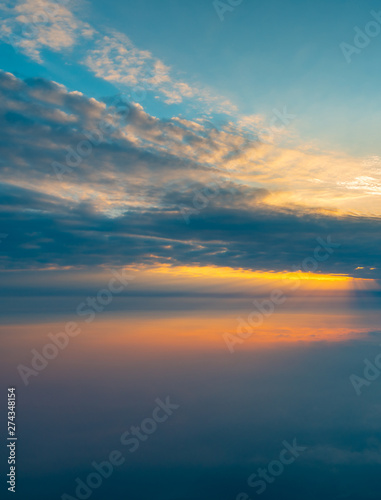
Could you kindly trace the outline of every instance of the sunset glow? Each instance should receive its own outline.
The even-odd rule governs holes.
[[[350,500],[380,499],[381,432],[380,408],[381,362],[381,112],[380,78],[381,10],[373,1],[291,0],[0,0],[0,318],[2,401],[5,416],[0,499],[28,500],[252,500]]]

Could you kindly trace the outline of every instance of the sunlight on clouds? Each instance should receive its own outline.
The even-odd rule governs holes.
[[[112,138],[124,142],[127,150],[131,143],[139,150],[145,153],[149,145],[158,156],[169,154],[180,162],[193,160],[195,170],[183,171],[185,185],[198,179],[205,182],[212,180],[219,182],[227,176],[236,186],[269,191],[262,201],[268,205],[281,208],[285,206],[303,210],[334,211],[338,214],[355,213],[369,215],[380,214],[381,173],[379,156],[374,156],[361,160],[333,151],[317,151],[307,145],[291,147],[282,139],[294,134],[292,127],[275,127],[262,115],[238,115],[235,107],[207,89],[201,89],[178,79],[172,69],[154,56],[150,51],[138,49],[127,36],[114,30],[104,33],[79,20],[71,10],[76,4],[59,5],[49,0],[20,0],[16,5],[9,3],[4,6],[5,20],[1,29],[3,39],[40,17],[47,22],[37,23],[36,36],[16,38],[16,45],[31,57],[41,62],[41,50],[50,48],[57,51],[77,45],[81,37],[93,38],[82,63],[98,77],[132,92],[141,90],[159,93],[166,104],[181,103],[184,99],[202,103],[205,114],[223,109],[225,113],[235,114],[235,118],[220,124],[219,128],[208,128],[207,123],[174,116],[171,120],[161,120],[147,113],[140,104],[130,107],[129,123],[116,123],[115,117],[108,116],[115,127]],[[85,193],[97,200],[96,206],[112,216],[137,205],[159,207],[161,198],[136,200],[130,193],[127,201],[117,177],[112,173],[118,160],[116,154],[107,154],[100,148],[103,163],[108,166],[107,182],[114,182],[114,192],[108,200],[101,184],[96,187],[88,186],[81,195],[75,181],[65,180],[69,197],[72,188],[78,198],[86,199]],[[78,107],[73,105],[70,114],[64,109],[53,110],[45,108],[43,112],[47,119],[63,124],[73,124],[82,121],[87,128],[94,128],[94,122],[105,110],[105,105],[93,99],[81,100],[82,94],[73,91],[67,95],[78,96]],[[52,103],[51,94],[31,88],[29,95],[39,99],[41,105]],[[164,190],[170,175],[180,178],[181,172],[162,172],[160,179]],[[26,112],[28,104],[14,101],[8,104],[9,109]],[[46,149],[59,149],[57,141],[45,138]],[[241,198],[248,207],[256,206],[258,199]],[[95,168],[96,158],[90,158],[91,168]],[[84,158],[83,165],[89,170],[88,160]],[[65,90],[61,92],[61,105]],[[365,166],[368,175],[363,175]],[[125,176],[127,172],[117,174]]]
[[[58,3],[50,0],[18,0],[15,6],[13,0],[0,5],[0,10],[5,18],[0,29],[0,38],[38,63],[43,63],[42,50],[50,50],[60,52],[78,45],[84,41],[89,42],[89,46],[76,62],[84,65],[98,77],[116,85],[118,89],[130,93],[132,101],[139,101],[138,94],[148,92],[160,95],[166,105],[182,103],[185,99],[202,106],[202,112],[205,116],[215,112],[230,114],[237,111],[237,107],[227,99],[217,95],[213,90],[183,81],[177,77],[173,69],[166,65],[149,51],[138,49],[126,35],[115,30],[107,30],[101,27],[96,28],[85,22],[81,21],[75,13],[77,3],[70,1]]]
[[[365,195],[372,194],[381,195],[381,178],[377,179],[373,177],[365,176],[358,176],[353,181],[341,182],[337,183],[349,189],[358,190],[362,191]]]
[[[89,50],[84,63],[98,77],[120,86],[125,86],[126,91],[132,91],[131,96],[132,101],[138,100],[136,94],[140,92],[157,92],[161,94],[166,104],[177,104],[182,102],[184,98],[189,99],[195,98],[206,106],[203,112],[208,113],[214,110],[230,113],[236,111],[236,107],[227,100],[222,101],[219,96],[215,96],[211,90],[191,85],[178,79],[171,68],[155,57],[149,51],[138,49],[127,36],[117,31],[113,30],[97,40],[94,49]]]
[[[219,195],[206,200],[208,205],[255,208],[259,206],[306,212],[310,211],[338,216],[355,213],[368,215],[381,214],[380,197],[381,174],[376,159],[368,168],[368,176],[362,175],[364,166],[358,159],[332,152],[318,152],[306,147],[292,149],[250,138],[230,122],[218,128],[210,128],[205,120],[192,121],[176,116],[169,120],[162,120],[147,113],[140,104],[131,104],[126,107],[128,116],[124,121],[113,107],[75,91],[68,92],[61,84],[39,80],[26,83],[5,72],[1,80],[2,91],[6,97],[4,109],[22,114],[35,122],[33,129],[21,137],[19,128],[6,125],[8,136],[12,130],[24,145],[24,149],[10,148],[4,151],[4,160],[8,157],[22,165],[30,164],[31,169],[41,169],[41,176],[11,176],[13,183],[26,188],[43,186],[45,191],[68,200],[91,200],[97,211],[114,216],[135,207],[171,208],[171,189],[177,191],[177,200],[183,198],[191,208],[195,190],[211,184]],[[77,150],[87,137],[99,133],[99,125],[102,120],[110,125],[109,132],[98,145],[89,143],[90,153],[79,157]],[[51,167],[53,161],[58,161],[68,173],[59,183]],[[70,160],[75,154],[76,168],[67,167],[68,151],[72,151]],[[29,162],[36,155],[40,156],[40,162]],[[43,135],[40,122],[46,122]]]
[[[229,267],[213,266],[185,266],[169,264],[160,264],[155,266],[149,265],[136,265],[125,268],[125,272],[139,272],[139,282],[150,282],[152,287],[162,283],[165,287],[172,286],[186,285],[187,289],[208,289],[229,291],[254,292],[258,289],[268,290],[283,286],[290,294],[296,290],[323,291],[329,292],[334,291],[373,290],[379,290],[380,287],[376,280],[356,278],[344,275],[310,273],[301,271],[289,272],[275,272],[254,271],[247,269],[237,269]]]

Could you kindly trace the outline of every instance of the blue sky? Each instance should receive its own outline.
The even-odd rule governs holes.
[[[363,242],[351,243],[351,253],[336,265],[338,272],[378,276],[377,252],[361,250],[373,236],[380,208],[381,175],[378,139],[379,122],[377,53],[381,36],[370,38],[362,49],[356,49],[349,64],[339,44],[352,42],[358,25],[365,31],[372,17],[370,3],[333,4],[329,2],[243,2],[221,14],[212,2],[98,2],[34,0],[1,3],[4,19],[0,32],[1,46],[3,112],[3,195],[17,207],[23,195],[34,206],[60,217],[59,203],[69,208],[65,215],[74,218],[74,206],[83,219],[96,217],[98,231],[111,230],[107,218],[118,218],[121,229],[127,222],[137,227],[141,216],[146,218],[145,234],[167,237],[175,227],[183,239],[177,252],[169,256],[162,242],[157,249],[162,259],[202,262],[285,270],[298,263],[309,246],[307,222],[312,220],[319,237],[326,226],[345,241],[352,241],[350,227],[362,222],[365,233]],[[256,224],[264,245],[279,245],[278,225],[295,229],[303,244],[295,254],[286,239],[280,241],[284,260],[261,259],[247,247],[246,228]],[[204,238],[205,223],[218,235],[220,248],[210,241],[202,259],[187,238],[190,226],[198,241]],[[54,248],[49,256],[41,256],[39,239],[26,253],[39,255],[42,262],[64,263]],[[106,122],[111,128],[98,144],[80,144]],[[142,258],[138,236],[134,252],[126,258]],[[232,211],[230,223],[224,223],[223,210]],[[80,257],[81,252],[67,250],[67,255]],[[99,253],[93,257],[97,265],[104,259]],[[144,258],[160,258],[148,250]],[[275,225],[270,239],[266,228]],[[234,230],[239,220],[243,231]]]
[[[380,382],[381,236],[380,65],[381,24],[372,19],[373,2],[229,0],[222,19],[213,0],[56,0],[0,0],[0,301],[1,379],[9,386],[16,385],[21,429],[17,499],[65,500],[87,496],[75,494],[76,479],[90,475],[93,461],[102,462],[120,443],[121,434],[153,414],[152,402],[169,395],[182,408],[145,443],[93,493],[91,499],[244,500],[257,496],[246,478],[281,455],[283,440],[295,440],[309,449],[268,486],[264,499],[369,500],[379,497],[380,437]],[[356,30],[380,30],[376,37],[354,40]],[[363,376],[359,395],[351,375]],[[40,353],[50,358],[30,371]],[[349,63],[341,44],[353,53]],[[369,360],[377,364],[368,378]]]
[[[316,2],[244,1],[230,12],[225,12],[223,22],[219,18],[212,2],[198,1],[190,2],[120,1],[112,0],[106,3],[98,1],[87,4],[70,3],[71,11],[101,33],[111,29],[127,35],[137,49],[150,51],[152,55],[171,68],[173,75],[190,85],[205,87],[234,104],[241,115],[261,114],[271,119],[273,109],[281,109],[285,106],[296,118],[292,124],[300,141],[315,144],[322,148],[344,151],[358,157],[379,154],[377,130],[381,124],[377,110],[380,104],[378,55],[381,44],[381,36],[375,37],[348,65],[339,46],[341,42],[353,43],[355,25],[362,29],[372,18],[369,12],[376,7],[373,2]],[[90,50],[99,34],[92,38],[78,40],[62,52],[50,51],[46,46],[41,52],[42,64],[31,64],[30,58],[3,47],[1,61],[3,69],[29,76],[45,76],[97,98],[114,93],[113,82],[109,85],[100,78],[94,78],[89,68],[83,65],[86,49]],[[161,118],[179,114],[192,118],[200,112],[183,105],[166,106],[147,96],[143,105],[147,111]]]

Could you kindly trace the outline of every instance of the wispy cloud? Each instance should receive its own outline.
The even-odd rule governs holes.
[[[81,46],[80,55],[73,54],[73,61],[84,65],[99,78],[106,80],[130,95],[132,101],[139,102],[148,92],[168,105],[181,103],[185,101],[203,109],[203,114],[219,113],[230,114],[238,110],[230,101],[219,96],[212,90],[197,84],[191,84],[178,77],[172,69],[149,51],[138,49],[126,35],[115,30],[107,30],[102,27],[96,27],[79,19],[75,12],[80,3],[69,0],[63,0],[59,3],[48,0],[18,0],[15,4],[12,0],[0,5],[4,20],[0,29],[0,39],[39,63],[43,63],[44,58],[43,51],[63,52],[76,47]],[[85,40],[87,47],[81,47]]]
[[[128,90],[132,101],[138,101],[139,95],[151,92],[156,97],[161,99],[167,104],[178,104],[186,100],[192,100],[204,106],[204,113],[218,112],[228,114],[237,111],[236,107],[229,101],[213,94],[212,90],[203,88],[199,85],[192,85],[180,79],[171,68],[153,55],[150,51],[137,48],[127,36],[119,32],[113,30],[104,35],[99,35],[94,48],[89,50],[83,63],[98,77],[108,81],[123,89]]]

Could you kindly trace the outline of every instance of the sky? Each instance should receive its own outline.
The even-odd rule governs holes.
[[[167,500],[252,500],[259,494],[248,478],[260,467],[268,467],[295,438],[306,450],[265,484],[264,499],[294,498],[364,500],[377,499],[381,443],[379,413],[381,270],[379,252],[381,241],[381,152],[379,142],[381,11],[373,2],[246,0],[213,1],[93,0],[5,0],[0,2],[0,293],[1,374],[4,388],[17,387],[18,457],[17,498],[61,499],[160,498]],[[119,466],[96,487],[76,492],[76,478],[85,478],[120,445],[122,433],[155,414],[156,406],[168,396],[180,407],[140,442],[140,449]]]

